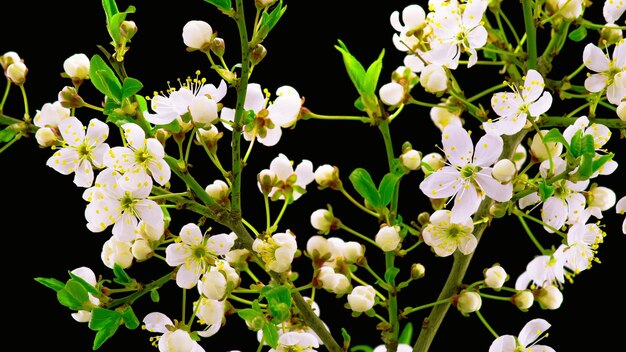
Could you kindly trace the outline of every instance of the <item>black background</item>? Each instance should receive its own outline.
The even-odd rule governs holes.
[[[3,170],[0,174],[5,200],[2,217],[5,254],[2,258],[4,273],[5,332],[23,337],[27,350],[91,351],[92,331],[70,318],[70,312],[58,304],[52,291],[35,282],[33,277],[54,277],[64,280],[69,270],[85,265],[108,278],[109,272],[100,259],[100,248],[111,232],[96,234],[87,231],[83,214],[85,203],[70,176],[63,176],[44,165],[52,151],[38,148],[34,139],[22,140],[1,155]],[[412,1],[365,2],[344,0],[338,8],[328,2],[287,1],[287,12],[266,41],[267,57],[255,70],[251,80],[274,92],[281,85],[293,85],[306,100],[305,106],[320,114],[359,115],[352,105],[357,96],[344,69],[339,52],[333,47],[340,38],[357,58],[367,66],[386,48],[381,83],[386,83],[391,72],[402,63],[403,56],[391,44],[390,12],[402,9]],[[545,317],[553,326],[545,343],[560,351],[604,350],[621,343],[623,320],[621,251],[626,241],[620,230],[621,218],[611,209],[605,213],[608,234],[598,254],[602,262],[575,278],[575,284],[565,284],[563,305],[556,311],[542,311],[536,303],[526,314],[507,303],[483,300],[483,314],[499,334],[516,334],[530,318]],[[0,52],[17,51],[29,68],[26,86],[31,117],[44,103],[55,101],[61,88],[70,82],[60,77],[63,60],[75,53],[97,54],[96,44],[110,49],[101,2],[70,0],[62,2],[13,2],[2,10]],[[138,13],[128,16],[140,27],[125,61],[128,74],[144,82],[143,95],[151,95],[153,90],[162,90],[200,69],[211,83],[218,78],[210,73],[208,60],[200,53],[186,53],[181,34],[184,23],[196,19],[208,21],[226,42],[228,64],[234,64],[239,51],[235,25],[212,6],[199,0],[157,2],[140,0],[117,2],[120,10],[135,4]],[[297,163],[304,158],[312,161],[315,167],[326,163],[339,166],[344,182],[355,167],[366,167],[377,180],[385,171],[383,141],[376,129],[357,122],[348,123],[300,121],[294,131],[286,131],[276,148],[257,145],[245,173],[251,189],[244,196],[244,216],[255,224],[262,224],[262,202],[253,180],[257,172],[269,166],[269,162],[281,151]],[[513,281],[536,252],[515,218],[505,218],[491,227],[483,238],[467,275],[467,282],[481,279],[482,270],[498,261],[511,275]],[[365,219],[339,196],[327,190],[319,192],[312,183],[308,193],[287,210],[284,226],[294,230],[302,246],[314,232],[307,219],[313,210],[332,204],[342,221],[373,236],[377,224],[371,219]],[[486,352],[493,338],[474,315],[464,318],[452,308],[433,345],[431,351],[466,350]],[[392,124],[396,152],[404,141],[411,141],[415,148],[426,153],[434,151],[440,136],[428,117],[428,110],[408,106],[404,115]],[[404,269],[414,262],[426,263],[428,281],[420,282],[400,298],[400,305],[417,306],[435,298],[452,259],[434,259],[425,247],[397,262]],[[338,325],[346,327],[356,343],[378,344],[373,320],[362,317],[354,319],[343,306],[345,298],[339,299],[319,290],[322,319],[327,319],[335,336],[339,337]],[[221,333],[205,341],[204,348],[211,351],[255,350],[254,344],[242,348],[243,341],[254,341],[254,334],[234,317],[229,317]],[[151,350],[148,333],[123,329],[99,350],[106,351]],[[405,220],[427,210],[427,201],[417,187],[420,175],[413,175],[404,184],[401,207]],[[466,73],[460,84],[471,94],[485,84],[497,84],[503,79],[495,75],[493,82],[485,82],[496,69],[477,69]],[[578,46],[568,50],[550,78],[557,79],[574,70],[581,63],[582,47]],[[176,311],[180,304],[176,288],[163,291],[163,305],[157,309]],[[219,176],[215,169],[204,169],[209,160],[197,160],[198,179],[207,185]],[[18,117],[23,113],[20,97],[14,86],[4,113]],[[619,200],[624,179],[612,174],[596,180],[615,189]],[[135,307],[139,318],[157,307],[146,301]],[[521,7],[512,0],[510,17],[518,22],[522,18]],[[546,247],[558,240],[536,230]],[[303,257],[297,267],[305,279],[309,265]],[[419,100],[437,102],[431,94],[415,93]],[[81,110],[76,114],[86,120],[99,114]],[[413,314],[413,323],[417,329],[423,315]],[[369,248],[375,267],[377,253]],[[555,97],[555,108],[566,106]],[[623,149],[615,149],[619,162]],[[335,233],[350,241],[347,233]],[[167,270],[161,265],[154,265],[155,270]],[[619,137],[614,132],[612,146]],[[136,264],[128,272],[135,275]],[[461,65],[458,71],[468,72]]]

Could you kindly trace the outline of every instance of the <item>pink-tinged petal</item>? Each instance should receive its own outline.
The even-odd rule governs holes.
[[[532,102],[536,100],[540,96],[544,89],[544,80],[540,73],[534,69],[530,69],[526,74],[523,87],[521,91],[522,99],[526,102]]]
[[[153,312],[148,314],[144,317],[143,322],[145,325],[147,331],[153,332],[164,333],[168,332],[167,325],[174,326],[174,325],[170,318],[164,314],[159,312]]]
[[[485,168],[476,174],[474,179],[485,193],[489,197],[498,202],[506,202],[510,200],[512,196],[513,187],[512,183],[503,184],[496,180],[491,176],[491,168]]]
[[[492,342],[488,352],[514,352],[516,347],[515,337],[511,335],[502,335]]]
[[[543,222],[546,223],[545,230],[550,233],[554,233],[554,229],[558,230],[564,225],[568,215],[568,210],[567,205],[565,201],[556,197],[549,197],[544,203],[542,209],[541,214]]]
[[[284,154],[280,153],[276,158],[274,158],[270,164],[270,170],[274,172],[278,177],[278,178],[282,180],[286,180],[290,175],[294,173],[293,166],[288,158]]]
[[[482,199],[482,198],[475,188],[471,184],[467,183],[462,186],[460,191],[456,194],[453,207],[451,210],[451,222],[459,222],[463,220],[467,217],[471,217],[477,210]]]
[[[583,53],[583,62],[586,67],[591,70],[595,72],[604,72],[609,70],[610,59],[607,56],[607,54],[594,44],[590,43],[585,46]]]
[[[163,186],[170,180],[171,176],[171,170],[168,164],[162,159],[151,161],[147,166],[151,174],[153,179],[159,184]]]
[[[551,106],[553,101],[553,97],[550,93],[546,91],[539,99],[529,105],[528,110],[530,116],[536,117],[546,112]]]
[[[538,193],[535,192],[523,197],[519,199],[518,204],[521,210],[531,205],[537,204],[541,199]]]
[[[85,132],[83,124],[75,117],[71,116],[65,119],[64,119],[59,122],[59,131],[65,142],[69,145],[73,147],[78,147],[83,141],[85,137]]]
[[[260,85],[256,83],[250,83],[247,88],[246,97],[244,105],[244,110],[251,110],[257,113],[262,109],[265,108],[266,103],[265,99],[265,95],[263,94],[262,89]]]
[[[458,247],[457,247],[460,252],[466,255],[470,254],[474,251],[477,246],[478,241],[477,240],[475,236],[471,234],[468,234],[468,235],[460,237],[459,240]]]
[[[200,228],[196,224],[192,223],[188,223],[181,228],[179,235],[183,243],[190,245],[198,245],[202,242],[203,238],[203,234]]]
[[[176,282],[179,287],[189,289],[193,288],[197,283],[202,273],[202,268],[197,261],[188,261],[180,266],[177,272],[176,277]]]
[[[234,244],[238,236],[233,232],[227,234],[222,234],[214,235],[208,238],[206,246],[213,253],[217,255],[224,255],[230,251]]]
[[[141,127],[136,124],[132,123],[127,123],[122,126],[126,140],[128,141],[129,146],[133,149],[140,149],[144,147],[145,143],[145,133]]]
[[[191,252],[188,246],[182,243],[171,243],[166,249],[166,263],[171,266],[177,266],[185,263],[186,259],[191,253]]]
[[[499,116],[509,116],[519,111],[519,107],[522,102],[516,94],[511,92],[500,92],[492,95],[491,101],[491,105],[494,112]]]
[[[474,148],[471,138],[468,133],[464,128],[457,125],[447,125],[442,134],[442,138],[443,150],[447,158],[453,166],[463,166],[471,162]]]
[[[459,171],[454,168],[449,166],[446,166],[441,169],[431,174],[420,183],[419,187],[426,196],[430,198],[440,199],[449,197],[457,193],[462,185],[462,179]]]
[[[136,238],[136,234],[135,230],[137,229],[138,221],[136,217],[132,213],[128,211],[124,211],[119,219],[115,223],[113,226],[112,231],[113,236],[118,240],[124,242],[130,242]]]
[[[519,342],[525,347],[527,347],[539,338],[551,325],[550,323],[543,319],[538,318],[530,321],[523,327],[518,336]]]
[[[584,86],[588,91],[593,93],[598,92],[599,92],[604,89],[607,85],[608,81],[608,77],[606,75],[602,74],[592,74],[586,78],[584,82]]]
[[[86,188],[91,186],[93,182],[94,178],[94,174],[91,162],[87,160],[81,160],[76,169],[74,179],[73,181],[76,186]]]
[[[476,144],[472,164],[478,166],[485,167],[493,165],[498,159],[498,158],[502,152],[503,146],[503,142],[502,138],[498,135],[488,133],[483,135]]]
[[[70,148],[63,148],[58,150],[47,160],[46,165],[52,168],[58,172],[64,175],[68,175],[75,171],[75,167],[79,160],[78,152],[74,149]]]

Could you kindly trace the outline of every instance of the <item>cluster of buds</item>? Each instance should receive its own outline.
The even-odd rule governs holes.
[[[16,85],[21,86],[25,83],[27,72],[28,74],[28,69],[24,62],[16,52],[10,51],[0,56],[0,63],[2,66],[5,75],[10,82]]]

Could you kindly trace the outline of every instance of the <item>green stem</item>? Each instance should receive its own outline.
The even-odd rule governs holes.
[[[527,37],[527,43],[526,41],[528,56],[527,65],[527,69],[537,69],[537,49],[536,30],[536,26],[535,21],[533,17],[533,13],[532,9],[533,1],[531,0],[522,0],[524,21],[524,24]]]
[[[495,331],[488,323],[479,310],[475,312],[477,316],[479,319],[491,334],[496,338],[500,337],[499,336]]]

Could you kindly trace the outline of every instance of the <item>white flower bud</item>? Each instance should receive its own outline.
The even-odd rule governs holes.
[[[425,90],[431,93],[437,93],[445,91],[447,88],[448,79],[445,70],[441,65],[434,64],[430,64],[421,71],[420,77],[420,83]]]
[[[380,228],[378,232],[375,236],[375,240],[378,245],[382,250],[386,252],[393,251],[397,248],[400,243],[399,226],[389,226],[385,225]]]
[[[563,301],[563,295],[559,288],[553,285],[549,285],[541,288],[537,297],[537,300],[543,310],[544,309],[554,310],[559,308]]]
[[[591,200],[589,204],[590,207],[598,207],[601,211],[605,211],[613,207],[616,203],[616,195],[614,191],[606,187],[599,186],[597,187],[592,187],[589,191],[590,196]]]
[[[325,266],[321,268],[318,275],[318,279],[321,283],[323,288],[328,291],[337,294],[345,294],[350,290],[351,286],[350,282],[345,275],[335,272],[333,268]]]
[[[359,286],[355,287],[352,291],[347,297],[348,303],[351,309],[356,312],[364,312],[372,308],[375,302],[375,291],[373,287],[369,285]]]
[[[6,70],[8,66],[15,62],[21,62],[22,60],[19,55],[15,52],[14,51],[10,51],[8,52],[7,52],[1,56],[0,57],[0,63],[4,71],[5,70]]]
[[[532,292],[528,290],[524,290],[517,293],[512,297],[512,301],[516,306],[518,308],[522,311],[526,311],[533,305],[534,301],[534,296]]]
[[[623,102],[620,102],[616,109],[616,112],[621,121],[626,121],[626,101],[621,101]]]
[[[563,145],[557,142],[548,142],[544,144],[542,140],[543,136],[548,132],[545,130],[541,130],[540,133],[536,133],[533,137],[530,148],[532,155],[540,161],[544,161],[550,158],[550,157],[554,158],[560,155],[562,151]]]
[[[89,78],[90,66],[90,60],[85,54],[79,53],[71,56],[64,61],[63,66],[65,72],[71,79],[76,80],[83,80]]]
[[[214,271],[213,268],[209,271],[204,273],[198,286],[199,291],[205,296],[210,299],[221,300],[224,296],[226,292],[227,282],[226,278],[221,272],[216,269]]]
[[[364,256],[364,249],[363,245],[358,242],[354,241],[349,241],[344,243],[342,249],[341,248],[342,255],[345,261],[351,263],[356,263],[359,258]]]
[[[218,111],[217,102],[204,96],[197,96],[190,102],[189,109],[194,125],[198,127],[205,127],[205,128],[209,126],[218,120]]]
[[[498,290],[502,287],[505,281],[507,280],[508,276],[505,270],[499,265],[495,265],[485,270],[484,274],[485,278],[485,285],[493,289]]]
[[[442,168],[445,164],[445,163],[444,159],[442,155],[436,152],[432,152],[422,157],[422,163],[424,163],[428,165],[432,170],[432,172],[436,171]],[[425,166],[422,166],[422,171],[427,175],[431,173]]]
[[[204,50],[209,50],[210,45],[212,41],[213,31],[211,26],[207,23],[203,21],[197,20],[193,20],[186,23],[183,28],[183,34],[182,34],[184,43],[191,49]]]
[[[48,147],[52,146],[57,139],[57,137],[53,129],[46,127],[42,128],[40,128],[36,131],[35,136],[35,137],[38,143],[41,147]]]
[[[325,237],[319,235],[311,236],[307,242],[306,249],[309,254],[313,256],[319,257],[323,257],[327,255],[331,255],[333,250],[332,243],[328,241]]]
[[[311,214],[310,221],[313,227],[323,234],[328,234],[330,230],[333,223],[332,218],[333,220],[333,216],[328,209],[318,209]]]
[[[517,172],[515,164],[511,160],[507,159],[500,159],[493,167],[492,172],[492,176],[497,180],[503,183],[507,183],[511,181]]]
[[[325,164],[320,166],[315,170],[314,175],[315,180],[318,185],[322,187],[328,187],[334,184],[338,181],[338,172],[337,168],[332,166],[328,164]]]
[[[442,132],[446,126],[451,125],[455,125],[462,126],[462,120],[458,114],[448,109],[443,104],[439,107],[432,107],[430,111],[430,117],[433,122],[437,128]]]
[[[615,44],[619,42],[623,37],[622,31],[618,25],[614,23],[606,23],[600,30],[600,36],[602,40],[606,40],[607,46]]]
[[[243,261],[248,257],[249,253],[248,249],[243,248],[241,249],[233,249],[229,251],[229,252],[225,254],[225,258],[229,264],[234,265],[235,265]]]
[[[131,251],[135,259],[139,261],[143,261],[152,256],[153,250],[147,240],[143,238],[138,238],[132,243]]]
[[[415,280],[415,279],[419,279],[424,277],[425,275],[425,270],[426,270],[424,265],[420,263],[413,263],[411,267],[411,278]]]
[[[209,196],[217,202],[221,203],[225,200],[227,200],[230,193],[230,189],[227,183],[221,180],[216,180],[210,184],[205,187],[205,191],[209,194]]]
[[[400,157],[401,164],[411,170],[416,170],[420,167],[421,163],[421,157],[420,153],[416,150],[412,149],[405,151]]]
[[[6,70],[6,75],[9,80],[13,83],[17,85],[22,85],[25,81],[28,70],[27,66],[23,62],[19,61],[20,62],[15,62],[9,65]]]
[[[116,263],[124,269],[130,267],[134,258],[131,249],[131,243],[117,240],[115,237],[112,237],[104,243],[103,248],[101,252],[101,259],[106,266],[112,269]]]
[[[476,311],[480,309],[482,304],[482,300],[480,296],[477,292],[463,290],[458,297],[456,306],[459,311],[463,314],[468,314]]]
[[[379,93],[381,100],[384,104],[394,106],[392,105],[397,105],[401,103],[404,97],[404,89],[402,85],[396,82],[391,82],[384,85],[380,88]]]

